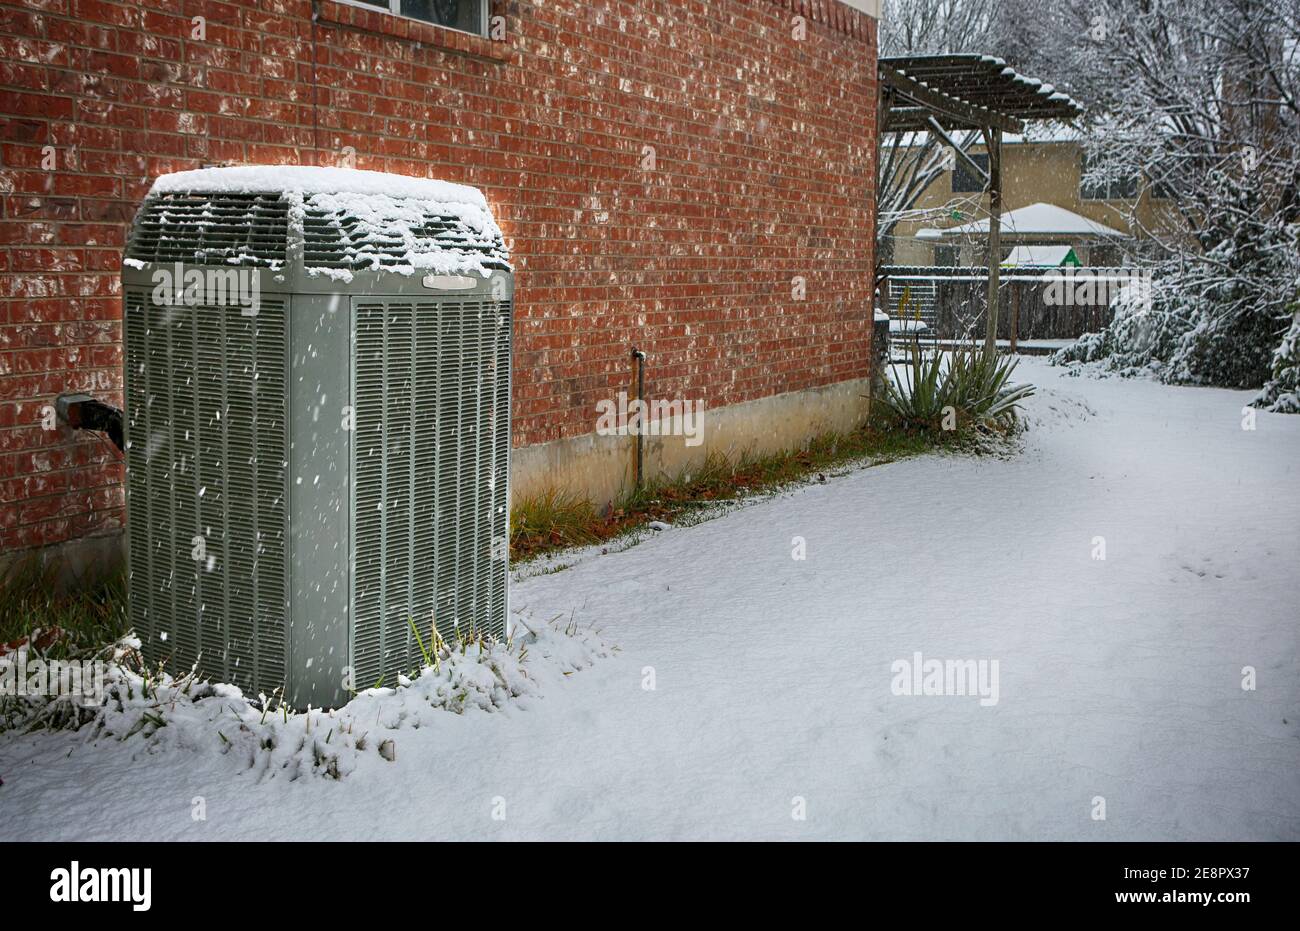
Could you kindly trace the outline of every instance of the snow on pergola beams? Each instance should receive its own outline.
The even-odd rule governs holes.
[[[1024,124],[1020,120],[1005,114],[944,93],[887,66],[882,62],[879,69],[885,121],[882,126],[883,132],[898,132],[928,130],[931,117],[948,129],[974,129],[993,128],[1012,133],[1024,133]]]
[[[881,58],[878,63],[880,106],[878,118],[879,134],[906,132],[936,132],[951,146],[944,130],[978,130],[984,136],[989,166],[986,181],[990,197],[988,245],[988,301],[985,352],[995,353],[998,310],[1002,192],[1001,150],[1003,132],[1023,133],[1025,120],[1072,120],[1081,115],[1083,107],[1045,82],[1018,74],[1000,58],[972,53]]]
[[[1006,132],[1022,133],[1025,120],[1072,120],[1081,115],[1082,107],[1067,95],[1042,81],[1019,74],[998,57],[974,54],[951,54],[891,57],[879,59],[881,90],[891,98],[887,122],[881,125],[881,132],[925,131],[928,116],[933,116],[949,129],[998,128]]]

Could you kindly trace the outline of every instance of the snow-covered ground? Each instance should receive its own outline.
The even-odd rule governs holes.
[[[525,578],[512,587],[512,609],[540,620],[562,615],[599,628],[622,652],[547,682],[543,697],[493,713],[425,714],[417,728],[397,731],[395,762],[370,757],[342,779],[272,777],[264,770],[236,770],[211,748],[104,741],[91,748],[79,734],[0,739],[0,837],[7,839],[459,838],[1300,839],[1300,474],[1300,418],[1258,413],[1254,431],[1242,429],[1248,393],[1070,376],[1028,359],[1020,373],[1040,385],[1024,454],[1012,459],[930,457],[871,468],[790,492],[692,527],[669,529],[623,552],[587,556],[565,571]],[[998,661],[997,704],[973,696],[895,695],[893,663],[923,659]],[[1243,667],[1254,667],[1255,689],[1243,689]],[[806,542],[806,560],[794,559],[798,536]]]

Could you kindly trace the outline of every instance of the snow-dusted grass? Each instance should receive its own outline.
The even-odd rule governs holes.
[[[86,729],[89,741],[140,739],[150,754],[192,750],[217,752],[230,758],[235,770],[250,769],[259,777],[295,779],[308,774],[340,779],[350,775],[367,757],[395,761],[400,733],[431,725],[441,713],[498,712],[513,702],[540,697],[544,687],[612,652],[612,648],[592,632],[539,625],[538,633],[526,636],[519,645],[479,640],[438,647],[430,657],[431,664],[412,677],[400,677],[396,686],[365,689],[340,710],[293,712],[262,695],[254,705],[236,688],[162,676],[152,680],[117,666],[105,706]]]
[[[113,753],[120,743],[135,757],[153,759],[156,765],[190,767],[213,765],[260,779],[320,776],[341,780],[375,758],[395,762],[400,735],[431,727],[446,713],[495,712],[542,697],[545,690],[617,650],[592,630],[558,619],[548,624],[519,625],[519,639],[503,643],[482,638],[427,645],[427,666],[389,687],[366,688],[340,709],[295,711],[281,704],[275,695],[246,696],[234,686],[197,679],[193,672],[176,676],[144,666],[137,639],[126,639],[106,652],[107,666],[102,701],[89,705],[77,697],[22,699],[29,714],[9,730],[64,729],[75,732],[78,754]]]
[[[1296,494],[1300,419],[1257,411],[1256,430],[1241,429],[1249,392],[1173,387],[1142,380],[1072,378],[1029,358],[1017,374],[1040,389],[1027,403],[1025,448],[1017,458],[930,456],[864,469],[794,489],[694,526],[669,528],[620,553],[590,553],[564,571],[532,576],[512,586],[512,608],[525,616],[594,622],[621,651],[570,677],[553,668],[537,697],[508,701],[497,714],[430,713],[395,731],[395,761],[365,750],[345,778],[273,778],[217,749],[83,738],[66,732],[0,740],[0,837],[144,839],[320,838],[351,839],[687,838],[1300,839],[1300,669],[1296,593],[1300,586],[1300,502]],[[927,658],[999,661],[998,704],[983,706],[978,697],[894,695],[891,664],[920,652]],[[378,729],[381,701],[354,719]],[[1242,690],[1243,667],[1254,668],[1255,690]],[[796,796],[806,803],[807,820],[792,819]],[[1105,798],[1106,820],[1093,820],[1097,798]],[[808,558],[791,558],[798,536]]]

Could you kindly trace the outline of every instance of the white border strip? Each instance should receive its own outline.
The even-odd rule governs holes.
[[[842,3],[847,6],[865,13],[878,20],[881,18],[881,0],[838,0]]]

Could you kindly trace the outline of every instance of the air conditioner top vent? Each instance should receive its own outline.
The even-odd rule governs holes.
[[[304,266],[309,269],[360,271],[373,270],[451,274],[473,271],[511,270],[500,232],[485,211],[469,212],[441,202],[385,195],[315,194],[306,196],[303,206]]]
[[[301,264],[306,272],[347,280],[357,271],[382,271],[406,274],[481,274],[511,270],[504,241],[481,192],[468,186],[377,172],[307,167],[250,166],[181,172],[157,178],[138,216],[126,252],[127,263],[161,262],[278,267],[297,258],[294,244],[301,243]]]
[[[275,267],[285,262],[288,238],[289,204],[277,194],[208,191],[204,192],[166,192],[150,196],[137,216],[127,248],[127,258],[142,262],[172,263],[177,262],[207,265],[235,265]]]

